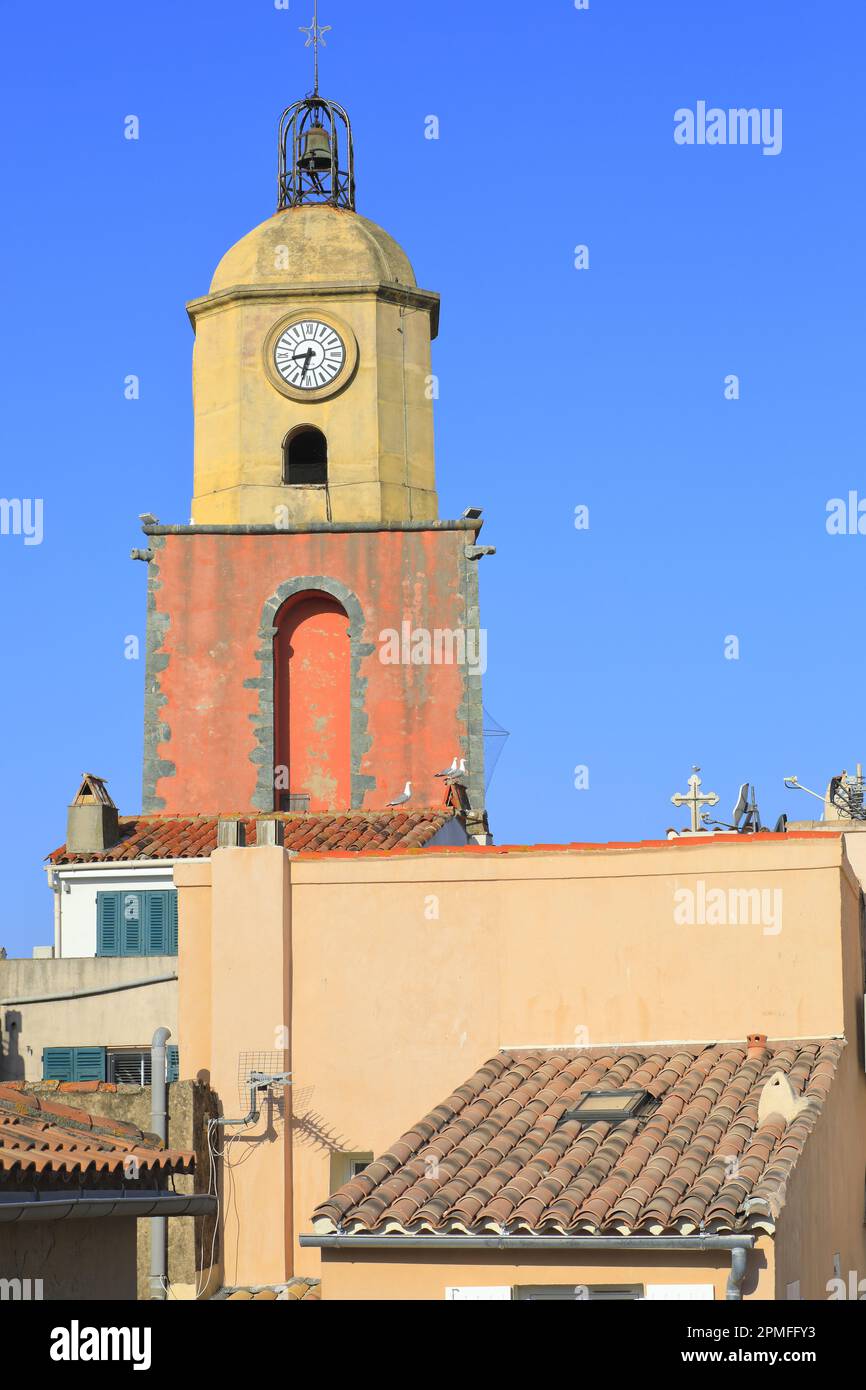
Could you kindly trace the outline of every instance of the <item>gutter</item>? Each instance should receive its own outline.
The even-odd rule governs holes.
[[[188,1195],[169,1193],[157,1193],[145,1196],[138,1194],[105,1196],[43,1197],[34,1194],[24,1198],[7,1201],[0,1193],[0,1227],[5,1223],[36,1221],[40,1222],[67,1219],[88,1219],[114,1217],[128,1218],[215,1215],[217,1210],[216,1196],[206,1194]]]
[[[103,986],[56,994],[4,999],[0,999],[0,1008],[19,1005],[71,1001],[89,997],[115,993],[161,983],[176,981],[179,976],[175,973],[161,975]]]
[[[300,1234],[300,1246],[358,1252],[365,1249],[416,1250],[428,1249],[524,1251],[533,1250],[621,1250],[655,1252],[670,1251],[731,1251],[731,1269],[726,1288],[726,1301],[741,1301],[749,1251],[756,1246],[755,1234],[676,1236],[628,1236],[488,1235],[405,1235],[395,1234],[383,1236]]]

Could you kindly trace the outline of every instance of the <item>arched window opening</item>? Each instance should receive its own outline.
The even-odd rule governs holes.
[[[351,657],[348,615],[338,600],[321,591],[303,591],[287,601],[276,616],[274,647],[274,689],[275,809],[289,811],[309,810],[315,812],[346,810],[351,804]]]
[[[311,426],[298,428],[287,436],[283,446],[283,482],[288,485],[326,485],[328,456],[327,439],[321,431]]]

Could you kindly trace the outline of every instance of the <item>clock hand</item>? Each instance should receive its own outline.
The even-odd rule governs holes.
[[[305,362],[305,365],[302,369],[302,381],[310,369],[310,364],[313,354],[313,349],[309,348],[305,354],[294,353],[294,360],[300,359]]]

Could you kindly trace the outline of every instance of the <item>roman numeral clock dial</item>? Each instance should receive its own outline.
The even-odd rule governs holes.
[[[274,346],[274,364],[281,378],[294,390],[316,392],[330,386],[344,370],[347,358],[346,347],[339,333],[328,324],[316,319],[307,319],[292,324],[281,333]]]

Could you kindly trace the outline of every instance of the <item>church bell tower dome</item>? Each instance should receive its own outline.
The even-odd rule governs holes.
[[[210,288],[210,295],[223,293],[237,286],[272,286],[283,289],[289,279],[296,285],[320,286],[341,283],[382,283],[417,288],[410,260],[395,240],[378,225],[354,212],[324,204],[295,207],[280,211],[248,233],[227,251],[217,267]]]

